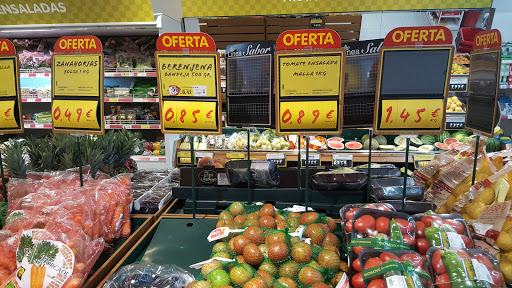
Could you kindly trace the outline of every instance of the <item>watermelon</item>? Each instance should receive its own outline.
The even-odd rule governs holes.
[[[344,144],[342,142],[336,141],[328,141],[327,144],[329,148],[339,150],[344,149]]]
[[[451,135],[448,131],[444,131],[443,134],[437,135],[436,138],[436,142],[439,142],[444,143],[444,140],[448,138],[451,138]]]
[[[387,145],[387,141],[386,137],[382,135],[379,135],[374,138],[379,144],[380,145]]]
[[[344,140],[343,138],[337,137],[330,137],[332,138],[328,138],[327,141],[328,142],[332,141],[337,142],[343,142]]]
[[[353,150],[357,150],[362,149],[363,145],[361,143],[354,141],[349,142],[345,143],[345,147],[348,149]]]
[[[440,142],[436,142],[434,145],[436,148],[436,150],[449,150],[449,149],[448,145],[445,144]]]
[[[443,143],[449,146],[451,144],[459,142],[456,138],[448,138],[444,140]]]
[[[455,142],[449,145],[449,147],[450,150],[455,150],[460,147],[464,145],[463,143],[459,142]]]
[[[433,135],[424,135],[420,137],[420,139],[423,143],[423,144],[427,145],[431,145],[436,142],[436,137]]]
[[[488,138],[486,141],[486,152],[496,152],[500,150],[500,142],[498,139],[494,138]]]

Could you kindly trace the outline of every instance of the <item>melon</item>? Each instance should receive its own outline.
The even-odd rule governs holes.
[[[463,143],[459,142],[455,142],[449,145],[449,147],[450,150],[455,150],[460,147],[464,145]]]
[[[463,140],[464,145],[465,144],[469,143],[472,139],[476,137],[476,135],[472,135],[467,137]]]
[[[398,136],[396,137],[395,137],[394,141],[395,145],[400,146],[405,146],[406,142],[406,138],[402,136]]]
[[[486,141],[486,152],[496,152],[500,150],[500,142],[498,139],[494,138],[488,138]]]
[[[379,144],[380,145],[387,145],[387,141],[386,137],[382,135],[379,135],[374,138]]]
[[[436,150],[449,150],[448,144],[447,146],[446,144],[439,142],[437,142],[434,144],[436,148]]]
[[[448,138],[444,140],[443,143],[449,146],[450,145],[454,143],[460,142],[455,138]]]
[[[434,150],[434,146],[432,145],[423,145],[419,147],[418,146],[419,151],[429,152]]]
[[[469,136],[469,132],[468,132],[464,130],[459,130],[461,131],[458,131],[452,134],[452,137],[456,139],[460,142],[462,142],[465,138]]]
[[[378,140],[372,139],[371,140],[371,149],[373,150],[377,150],[379,147],[379,142],[376,141]],[[369,139],[364,142],[363,147],[364,150],[369,150],[370,148],[370,139]]]
[[[412,137],[411,139],[410,137],[410,141],[413,145],[420,146],[424,143],[420,140],[420,139],[416,137]]]
[[[392,150],[396,147],[393,145],[379,145],[379,150]]]
[[[366,134],[362,136],[361,141],[363,144],[366,140],[370,139],[370,135],[368,134]]]
[[[401,145],[396,147],[393,149],[396,151],[403,151],[407,148],[406,147],[405,145]]]
[[[431,145],[435,143],[436,141],[436,137],[432,135],[424,135],[420,137],[420,141],[421,140],[423,144],[427,145]]]
[[[344,149],[344,144],[342,142],[336,141],[328,141],[327,144],[329,148],[339,150]]]
[[[345,143],[345,147],[348,149],[353,150],[357,150],[362,149],[363,145],[361,143],[354,141],[349,142]]]
[[[448,138],[451,138],[451,134],[447,131],[445,131],[441,134],[436,136],[436,142],[439,142],[444,143],[444,140]]]

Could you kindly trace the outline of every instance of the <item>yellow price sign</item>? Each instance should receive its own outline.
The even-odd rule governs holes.
[[[101,129],[100,119],[97,118],[98,101],[76,100],[54,100],[52,103],[52,114],[53,126],[55,130],[90,130],[92,131]]]
[[[98,97],[102,93],[103,85],[103,54],[91,54],[71,55],[68,54],[64,55],[53,55],[52,68],[53,96],[81,96]]]
[[[195,101],[178,101],[164,100],[162,106],[162,111],[161,118],[163,122],[162,132],[172,131],[193,132],[199,132],[203,131],[208,132],[214,132],[219,131],[218,109],[217,102]]]
[[[382,114],[380,118],[380,128],[385,129],[412,129],[416,130],[421,129],[430,129],[438,127],[442,124],[444,115],[444,99],[409,99],[407,100],[382,100]]]
[[[203,97],[217,97],[218,92],[217,88],[218,78],[217,71],[218,56],[216,53],[204,54],[173,54],[163,53],[157,55],[157,66],[159,81],[159,93],[164,97],[168,96],[172,97],[176,96]]]
[[[241,152],[228,152],[227,154],[226,152],[226,157],[232,159],[245,159],[245,153]]]
[[[277,55],[278,75],[277,79],[278,83],[276,87],[279,91],[280,97],[299,96],[339,96],[342,89],[342,82],[343,68],[345,53],[341,51],[339,52],[316,52],[312,54],[296,53],[291,54],[289,53]]]
[[[0,130],[3,128],[15,128],[19,127],[19,125],[16,120],[15,113],[15,108],[16,100],[7,100],[5,101],[0,101]]]
[[[340,114],[338,116],[339,106],[338,101],[298,101],[294,102],[279,102],[279,128],[282,133],[295,134],[298,132],[336,130],[338,127]],[[323,134],[320,132],[314,132],[318,134]]]
[[[17,88],[18,84],[17,77],[17,60],[16,56],[6,56],[0,58],[0,79],[2,79],[2,83],[0,86],[0,97],[9,97],[17,95]]]

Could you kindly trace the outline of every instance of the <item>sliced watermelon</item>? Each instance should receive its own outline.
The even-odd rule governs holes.
[[[339,150],[344,149],[344,145],[345,146],[342,142],[338,141],[328,141],[328,143],[327,144],[329,148]]]
[[[445,144],[440,142],[437,142],[434,144],[438,151],[439,150],[449,150],[449,146]]]
[[[464,144],[460,142],[456,142],[449,145],[449,147],[450,150],[455,150],[460,147],[464,145]]]
[[[353,142],[349,142],[345,143],[345,146],[347,149],[354,150],[362,149],[363,145],[362,144],[358,142],[352,141]]]
[[[449,146],[450,145],[454,143],[460,142],[455,138],[448,138],[446,139],[445,139],[443,143]]]
[[[343,142],[344,140],[343,138],[339,137],[330,137],[332,138],[328,138],[327,141],[328,142],[332,141],[335,142]]]

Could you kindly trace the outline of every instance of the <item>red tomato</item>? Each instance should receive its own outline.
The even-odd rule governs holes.
[[[355,271],[359,272],[363,272],[362,271],[359,258],[358,258],[352,262],[352,267],[353,267]]]
[[[493,229],[489,229],[485,234],[485,236],[494,240],[495,241],[497,241],[498,237],[499,237],[500,233],[499,231]]]
[[[376,257],[375,257],[367,260],[364,266],[364,269],[362,270],[365,270],[382,265],[385,263],[380,259]]]
[[[373,280],[369,283],[368,288],[386,288],[386,282],[382,279],[376,279],[374,280]]]
[[[403,235],[407,234],[412,235],[414,235],[414,224],[408,221],[403,219],[395,218],[395,220],[400,227]]]
[[[443,262],[441,258],[441,253],[445,251],[443,250],[437,250],[432,257],[432,267],[437,274],[440,274],[447,273],[446,269],[445,268]]]
[[[391,209],[385,205],[379,205],[377,209],[385,211],[391,211]]]
[[[445,218],[444,223],[449,225],[459,234],[464,234],[465,230],[465,229],[464,225],[460,222],[456,220],[452,219],[446,219]]]
[[[423,222],[419,221],[416,221],[415,223],[416,227],[416,231],[415,236],[417,239],[420,238],[425,238],[424,229],[425,231],[426,226]]]
[[[355,211],[359,209],[360,208],[353,208],[351,209],[345,213],[345,219],[347,220],[351,220],[353,219],[353,215]]]
[[[463,250],[459,249],[455,251],[458,256],[462,259],[471,259],[471,258],[468,253]]]
[[[350,220],[346,222],[345,225],[345,230],[348,232],[352,232],[353,228],[353,225],[352,220]]]
[[[407,253],[409,254],[404,254],[399,258],[403,261],[406,259],[408,259],[411,263],[414,266],[422,268],[424,264],[424,262],[423,258],[419,255],[411,253]]]
[[[390,221],[388,218],[384,217],[378,217],[376,221],[376,228],[379,233],[383,233],[387,235],[389,235],[390,225]]]
[[[422,222],[427,226],[425,227],[430,227],[432,224],[433,221],[435,227],[439,227],[443,224],[443,220],[440,217],[432,215],[426,215],[421,218],[421,222]]]
[[[355,230],[361,233],[369,233],[375,230],[376,223],[374,217],[370,215],[363,215],[355,221],[354,226]]]
[[[472,256],[472,258],[477,260],[480,263],[486,266],[486,268],[490,271],[491,271],[495,268],[494,267],[492,263],[484,254],[480,253],[474,253]]]
[[[462,239],[467,249],[468,248],[473,248],[473,242],[470,238],[465,235],[460,235],[460,236]]]
[[[360,272],[352,276],[351,283],[354,288],[364,288],[364,282],[362,277],[362,273]]]
[[[435,279],[436,288],[452,288],[452,285],[451,285],[448,273],[444,273],[440,275]]]
[[[367,247],[355,246],[357,247],[353,247],[354,251],[356,254],[357,255],[359,255],[361,251],[364,251],[362,250],[369,248]]]
[[[499,272],[495,270],[491,270],[489,271],[492,279],[495,285],[500,286],[504,285],[503,284],[503,279],[500,273],[501,272]]]
[[[382,253],[381,253],[379,258],[384,262],[386,262],[390,260],[394,260],[395,261],[400,262],[400,258],[394,254],[393,254],[389,252],[384,252]]]
[[[414,246],[416,244],[416,240],[410,235],[407,234],[403,235],[403,242],[410,245]]]
[[[431,247],[430,246],[426,238],[420,238],[416,240],[416,252],[420,253],[422,255],[426,255],[427,250]]]

